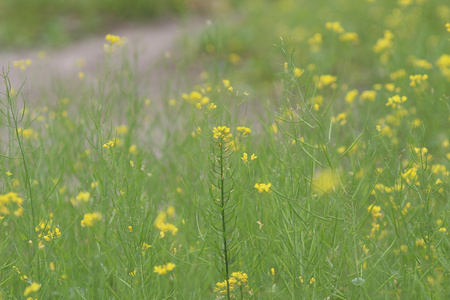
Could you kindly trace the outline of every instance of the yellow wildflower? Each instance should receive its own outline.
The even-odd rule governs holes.
[[[35,282],[34,282],[32,283],[30,284],[32,285],[27,286],[25,290],[23,295],[26,296],[27,296],[32,293],[38,291],[40,289],[41,285]]]
[[[213,137],[216,139],[220,139],[226,141],[227,139],[232,137],[232,135],[230,132],[230,128],[224,126],[213,127]]]
[[[348,33],[341,34],[339,37],[340,41],[345,42],[352,42],[354,44],[358,44],[359,42],[358,34],[354,32],[346,32]]]
[[[243,137],[247,136],[251,131],[251,129],[244,126],[240,126],[242,127],[237,127],[237,130],[241,132]]]
[[[358,95],[358,90],[354,89],[355,90],[352,90],[348,92],[347,93],[345,97],[345,101],[348,103],[352,103],[357,95]]]
[[[84,227],[92,227],[96,222],[101,220],[102,219],[102,215],[100,213],[96,212],[94,213],[88,213],[84,215],[84,219],[81,222],[81,226]]]
[[[256,188],[259,193],[261,193],[265,192],[269,193],[271,192],[270,187],[271,189],[271,183],[267,183],[267,184],[262,183],[260,184],[256,184],[255,183],[254,188]]]
[[[340,23],[341,22],[326,22],[325,27],[329,30],[338,33],[344,33],[344,30]]]
[[[165,265],[155,266],[154,269],[154,273],[156,273],[160,275],[164,275],[171,271],[175,268],[176,265],[172,263],[169,263]]]
[[[364,100],[375,101],[377,93],[376,91],[372,90],[366,90],[361,93],[361,99]]]

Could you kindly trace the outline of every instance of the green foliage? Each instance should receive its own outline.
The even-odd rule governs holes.
[[[0,221],[0,290],[3,298],[38,298],[90,299],[111,298],[154,299],[177,298],[202,299],[220,298],[295,299],[445,299],[449,293],[449,213],[450,125],[448,33],[441,16],[450,9],[434,2],[350,1],[308,1],[316,14],[300,11],[297,1],[250,1],[235,4],[240,13],[248,13],[245,30],[257,47],[240,40],[242,52],[228,49],[228,39],[243,33],[231,30],[236,24],[213,24],[206,29],[199,42],[200,55],[189,52],[195,72],[179,65],[160,99],[156,99],[137,71],[138,61],[126,61],[127,46],[111,35],[101,70],[75,82],[55,82],[38,101],[31,103],[23,89],[9,85],[8,72],[4,71],[5,87],[1,90]],[[303,41],[275,37],[270,28],[294,28],[297,23],[305,32]],[[359,43],[350,44],[340,39],[342,26],[345,33],[357,32]],[[25,77],[28,65],[25,59],[10,71]],[[276,17],[267,25],[262,18],[272,11]],[[400,12],[404,22],[394,22],[390,15]],[[308,42],[318,32],[323,38],[317,50],[317,39]],[[264,69],[268,74],[247,77],[249,71],[257,73]],[[407,27],[414,31],[414,36],[403,34]],[[281,18],[277,9],[283,8],[287,18]],[[429,16],[430,20],[419,22],[418,16]],[[220,140],[217,132],[225,133],[226,141]],[[295,51],[301,44],[305,51]]]
[[[113,0],[71,0],[67,1],[53,0],[5,0],[0,2],[0,45],[4,47],[25,46],[40,44],[48,46],[59,46],[86,35],[103,31],[125,21],[140,22],[177,14],[184,12],[187,8],[184,1],[176,0],[159,1],[155,0],[135,0],[131,1]]]

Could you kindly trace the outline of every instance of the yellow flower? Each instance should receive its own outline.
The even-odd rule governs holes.
[[[393,41],[394,36],[392,32],[388,30],[385,30],[383,38],[378,39],[374,47],[373,46],[373,51],[376,53],[380,53],[385,52],[391,49],[393,46],[392,39]]]
[[[219,127],[214,127],[212,133],[213,131],[213,137],[216,139],[220,139],[226,141],[227,139],[232,137],[232,135],[230,132],[230,128],[229,128],[225,126],[217,126]]]
[[[368,211],[371,212],[372,215],[375,221],[378,219],[376,218],[381,218],[382,216],[381,212],[380,214],[381,208],[382,207],[373,204],[368,207]]]
[[[146,251],[147,250],[152,247],[152,246],[144,242],[142,245],[142,250]]]
[[[339,37],[340,41],[345,42],[352,42],[354,44],[358,44],[359,42],[358,34],[354,32],[346,32],[348,33],[341,34]]]
[[[323,75],[318,78],[316,75],[314,78],[313,78],[315,82],[319,82],[317,84],[317,86],[319,89],[324,87],[327,86],[331,85],[331,87],[334,87],[335,82],[337,81],[337,77],[336,76],[328,75]]]
[[[372,90],[366,90],[361,93],[361,99],[364,100],[375,101],[376,95],[377,95],[376,91]]]
[[[222,81],[222,82],[225,88],[231,87],[230,86],[230,81],[225,79],[223,80]]]
[[[426,74],[422,75],[419,74],[415,75],[410,75],[410,77],[409,77],[411,81],[410,84],[411,87],[415,87],[418,85],[416,84],[421,84],[427,80],[428,79],[428,75]]]
[[[242,127],[237,127],[237,130],[241,132],[243,137],[248,135],[251,131],[251,129],[244,126],[240,126]]]
[[[352,90],[348,92],[347,93],[345,97],[345,101],[348,103],[352,103],[357,95],[358,95],[358,90],[354,89],[356,90]]]
[[[246,154],[245,152],[241,158],[244,162],[247,162],[247,158],[248,158],[247,152]]]
[[[81,201],[86,202],[88,202],[90,199],[90,193],[88,192],[81,192],[75,197],[76,201],[81,202]]]
[[[84,227],[92,227],[96,222],[101,220],[102,219],[102,215],[100,213],[96,212],[94,213],[88,213],[84,215],[84,219],[81,222],[81,226]]]
[[[296,67],[294,70],[294,76],[298,78],[299,77],[304,73],[304,69],[300,69]]]
[[[316,33],[314,36],[308,39],[308,43],[312,52],[316,52],[320,50],[322,43],[322,36],[320,33]]]
[[[129,153],[136,155],[137,155],[138,151],[137,150],[137,146],[134,144],[132,144],[129,148]]]
[[[400,79],[406,76],[406,71],[404,69],[400,69],[390,74],[390,78],[391,80],[395,80]]]
[[[27,296],[31,293],[38,291],[40,289],[41,285],[35,282],[34,281],[31,285],[27,286],[25,290],[23,295],[26,296]]]
[[[388,103],[387,101],[386,106],[392,106],[392,108],[396,108],[399,106],[397,105],[403,103],[408,100],[406,96],[402,96],[396,95],[392,97],[389,97],[388,99]]]
[[[109,149],[116,145],[115,141],[111,141],[111,140],[109,141],[103,145],[103,148]]]
[[[260,184],[256,184],[255,183],[254,188],[256,188],[259,193],[261,193],[265,192],[269,193],[271,192],[270,187],[271,189],[271,183],[267,183],[267,184],[262,183]]]
[[[23,59],[21,60],[15,61],[13,62],[13,66],[16,68],[18,68],[23,71],[29,66],[33,63],[32,62],[31,59]]]
[[[176,265],[172,263],[168,263],[165,265],[155,266],[154,269],[154,273],[156,273],[160,275],[162,275],[166,274],[174,269]]]
[[[251,156],[251,160],[253,161],[253,160],[257,159],[257,156],[253,153]]]
[[[325,27],[329,30],[338,33],[344,33],[344,30],[340,23],[341,22],[326,22]]]

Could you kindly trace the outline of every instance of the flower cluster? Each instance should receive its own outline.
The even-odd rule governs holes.
[[[379,231],[380,227],[379,222],[378,224],[378,219],[381,219],[382,217],[381,211],[381,207],[373,204],[368,207],[368,210],[371,214],[373,218],[371,233],[370,233],[369,237],[374,238],[377,231]]]
[[[32,63],[31,59],[20,59],[22,60],[15,61],[13,62],[13,66],[16,68],[18,68],[23,71],[27,69],[26,68],[32,64]]]
[[[386,63],[391,53],[393,47],[393,43],[394,35],[390,30],[386,30],[385,29],[383,38],[378,39],[376,43],[373,47],[373,51],[376,53],[381,54],[380,59],[381,62]]]
[[[418,74],[419,75],[410,75],[409,79],[411,80],[410,85],[411,87],[415,87],[418,85],[416,84],[421,84],[425,82],[428,78],[428,75],[426,74],[422,75]]]
[[[2,218],[1,215],[7,215],[11,213],[11,212],[16,216],[22,216],[23,212],[23,208],[21,206],[23,202],[23,198],[19,197],[17,193],[13,192],[9,192],[9,193],[2,195],[0,195],[0,219]]]
[[[156,273],[160,275],[164,275],[173,270],[176,266],[174,263],[168,263],[165,265],[154,266],[154,273]]]
[[[256,188],[259,193],[261,193],[265,192],[269,193],[271,192],[270,187],[271,189],[271,183],[267,183],[267,184],[262,183],[260,184],[256,183],[254,186],[254,188]]]
[[[240,134],[244,137],[248,135],[251,131],[251,129],[247,127],[243,126],[239,126],[241,127],[237,127],[237,130],[242,133]]]
[[[403,103],[408,100],[406,96],[402,96],[396,95],[392,97],[389,97],[388,99],[388,103],[387,101],[386,106],[392,106],[392,108],[396,108],[399,107],[399,104]]]
[[[96,212],[92,213],[88,213],[84,215],[84,219],[81,222],[81,226],[84,227],[91,227],[97,222],[101,220],[102,220],[102,216],[100,213]]]
[[[172,235],[176,235],[178,231],[178,228],[174,225],[166,222],[167,220],[167,216],[172,216],[176,213],[174,209],[171,205],[170,207],[168,207],[166,211],[163,211],[159,213],[156,219],[154,224],[156,228],[160,229],[160,236],[161,238],[165,237],[166,232],[170,232]]]
[[[227,285],[229,285],[230,297],[233,298],[235,297],[235,293],[239,292],[241,295],[245,292],[247,292],[251,293],[251,291],[248,285],[248,276],[246,273],[238,272],[233,272],[228,280],[222,281],[224,282],[219,282],[217,283],[215,289],[214,287],[214,292],[219,294],[219,298],[221,298],[225,295],[227,294]]]
[[[49,219],[47,220],[41,220],[39,224],[35,228],[35,232],[39,232],[38,237],[39,239],[43,238],[44,240],[48,242],[55,239],[59,238],[61,235],[60,229],[57,226],[54,230],[53,228],[53,213],[49,213]]]
[[[70,200],[70,201],[72,204],[72,205],[76,206],[80,203],[83,202],[87,203],[90,199],[90,193],[88,192],[80,192],[74,199],[73,196]],[[95,188],[96,184],[94,183],[93,183]]]
[[[126,43],[126,38],[124,37],[120,37],[116,35],[108,34],[105,38],[106,43],[104,45],[104,51],[107,53],[111,53],[113,52],[119,47]]]
[[[232,135],[230,132],[230,128],[229,128],[225,126],[217,126],[219,127],[214,127],[212,133],[213,131],[213,136],[215,139],[219,139],[225,141],[226,141],[233,136]]]

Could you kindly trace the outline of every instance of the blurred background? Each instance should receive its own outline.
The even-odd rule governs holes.
[[[143,23],[164,18],[179,18],[189,12],[204,13],[208,8],[207,1],[163,0],[135,0],[131,1],[115,0],[1,0],[0,4],[0,47],[49,46],[60,46],[81,38],[118,27],[126,23]]]

